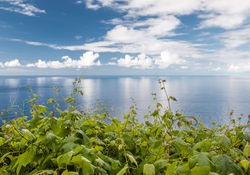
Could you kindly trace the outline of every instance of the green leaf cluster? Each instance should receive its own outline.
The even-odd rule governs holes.
[[[7,122],[1,127],[0,138],[0,174],[35,175],[78,175],[103,175],[107,174],[130,175],[134,174],[155,175],[163,174],[168,175],[227,175],[232,174],[237,175],[250,174],[250,144],[249,123],[242,125],[237,125],[233,122],[223,125],[217,125],[213,127],[205,126],[193,117],[171,112],[169,108],[165,109],[162,104],[156,102],[156,109],[145,116],[145,122],[139,122],[136,105],[130,107],[130,112],[122,118],[116,117],[111,117],[111,114],[104,105],[100,105],[92,111],[82,111],[78,109],[76,96],[83,93],[74,88],[74,92],[66,100],[69,106],[65,109],[60,109],[56,99],[49,99],[47,103],[55,103],[54,106],[59,114],[55,117],[56,111],[49,111],[47,107],[38,104],[35,93],[30,101],[32,118],[28,120],[27,117],[21,117]],[[170,96],[170,99],[177,100]]]

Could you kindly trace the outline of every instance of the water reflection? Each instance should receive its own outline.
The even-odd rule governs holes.
[[[20,79],[6,79],[5,82],[5,84],[11,88],[15,88],[18,87],[19,83],[20,83]]]
[[[242,113],[245,115],[244,120],[247,120],[247,116],[250,112],[249,103],[250,105],[250,79],[248,78],[220,77],[184,77],[178,76],[174,77],[160,77],[167,80],[167,84],[166,85],[168,93],[178,99],[177,103],[172,103],[173,110],[182,110],[185,115],[200,115],[206,124],[213,120],[216,120],[220,123],[227,121],[229,112],[233,109],[235,110],[235,115],[238,116]],[[95,78],[82,79],[82,86],[84,95],[80,100],[82,106],[87,107],[93,107],[98,99],[107,104],[107,103],[118,112],[127,113],[132,102],[131,97],[133,97],[139,109],[138,113],[139,113],[140,120],[143,120],[143,116],[147,111],[148,106],[154,104],[151,93],[156,93],[159,101],[166,106],[167,104],[166,98],[158,83],[158,77],[104,77],[106,78],[95,77]],[[59,96],[67,97],[72,91],[72,83],[75,79],[72,77],[17,77],[13,78],[5,77],[0,78],[0,109],[5,109],[9,106],[9,101],[15,97],[15,102],[20,105],[27,99],[30,94],[27,92],[26,85],[30,85],[35,93],[37,93],[41,102],[45,104],[48,99],[54,96],[54,87],[58,87],[61,91]]]
[[[91,106],[98,100],[99,100],[100,87],[99,83],[100,85],[100,80],[98,79],[85,79],[83,80],[82,81],[82,88],[84,93],[84,97],[83,95],[82,100],[84,102],[82,102],[84,106]]]
[[[36,77],[36,82],[38,86],[43,86],[46,82],[47,78],[46,80],[46,77],[38,77],[37,79]]]

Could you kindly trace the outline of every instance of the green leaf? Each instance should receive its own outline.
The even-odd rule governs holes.
[[[210,172],[209,175],[219,175],[219,174],[214,172]]]
[[[242,165],[245,170],[246,172],[250,166],[250,161],[246,160],[241,160],[240,163]]]
[[[72,162],[75,164],[76,164],[81,168],[84,173],[84,175],[93,175],[95,170],[95,168],[88,159],[83,156],[79,154],[79,155],[76,156],[72,158]]]
[[[221,134],[223,135],[217,135],[215,138],[216,141],[219,146],[223,148],[230,149],[231,144],[231,140],[225,135]]]
[[[28,129],[22,129],[22,132],[25,138],[29,140],[32,140],[36,138]]]
[[[210,167],[206,166],[197,167],[199,166],[195,167],[191,170],[191,175],[209,175],[210,173],[209,174],[210,170]]]
[[[170,166],[167,167],[167,171],[166,171],[165,175],[175,175],[176,174],[177,162],[173,162]]]
[[[47,101],[47,104],[52,103],[54,100],[55,99],[51,98]]]
[[[45,145],[53,143],[55,143],[56,139],[58,139],[58,137],[52,133],[50,132],[48,132],[46,136],[42,139],[42,143],[46,144]]]
[[[161,169],[165,169],[167,167],[168,163],[168,161],[166,160],[161,159],[163,160],[157,160],[154,164],[156,171],[157,172],[161,170]]]
[[[213,156],[212,160],[216,168],[216,172],[217,172],[221,175],[227,175],[231,173],[233,173],[235,175],[241,175],[242,173],[242,172],[239,166],[236,164],[234,162],[229,156],[225,155],[219,155],[214,157]]]
[[[80,145],[78,146],[73,150],[76,154],[82,151],[84,148],[84,147]]]
[[[5,143],[5,139],[1,137],[0,138],[0,146],[1,146]]]
[[[189,161],[189,166],[191,169],[196,166],[197,166],[206,167],[204,166],[210,167],[210,162],[211,162],[209,158],[209,153],[203,152],[199,153],[195,153],[195,155],[190,158]]]
[[[118,175],[124,175],[126,172],[128,168],[128,167],[127,163],[117,174]]]
[[[45,106],[41,105],[37,105],[37,108],[41,113],[46,112],[48,113],[48,108]]]
[[[181,154],[185,156],[191,153],[191,149],[188,144],[181,139],[180,138],[176,138],[175,141],[175,146],[177,153]]]
[[[57,163],[59,167],[59,168],[63,168],[67,166],[68,165],[70,161],[72,156],[74,153],[75,152],[71,151],[70,152],[63,154],[57,157]]]
[[[155,175],[155,166],[152,164],[145,164],[143,168],[143,175]]]
[[[161,103],[157,103],[157,107],[163,107]]]
[[[203,141],[196,143],[194,147],[193,146],[192,150],[198,150],[198,149],[202,151],[202,152],[206,152],[210,150],[211,146],[211,141],[207,139],[204,139]]]
[[[77,144],[71,141],[72,142],[68,142],[64,143],[62,147],[60,148],[64,151],[62,152],[67,152],[72,151],[78,146],[80,145],[78,144]]]
[[[107,156],[106,156],[99,152],[98,154],[101,159],[110,164],[111,164],[111,168],[114,172],[118,172],[120,168],[120,162],[117,160],[115,160]]]
[[[34,157],[36,153],[36,151],[35,150],[31,148],[31,149],[28,150],[22,154],[18,156],[18,159],[16,163],[13,168],[15,169],[17,167],[16,171],[17,175],[18,175],[22,167],[26,167],[29,163],[31,163],[34,158]]]
[[[48,175],[53,174],[54,171],[52,170],[42,170],[37,172],[33,175]]]
[[[110,171],[111,170],[111,166],[106,162],[99,157],[96,159],[96,161],[98,165],[106,170]]]
[[[79,175],[79,173],[78,172],[74,172],[66,170],[60,175]]]
[[[0,164],[4,162],[4,159],[10,155],[12,153],[9,152],[7,153],[6,153],[1,157],[0,158]]]
[[[95,174],[102,175],[109,175],[106,170],[100,167],[96,167],[95,172]]]
[[[250,145],[247,144],[244,149],[243,151],[243,155],[248,158],[250,157]]]
[[[170,99],[174,101],[178,101],[177,100],[175,97],[171,96],[169,96]]]
[[[128,153],[126,154],[130,161],[132,163],[136,164],[137,167],[138,165],[136,159],[130,154]]]

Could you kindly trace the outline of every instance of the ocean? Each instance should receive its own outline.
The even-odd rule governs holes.
[[[214,121],[222,124],[228,122],[230,112],[234,109],[234,117],[238,117],[242,115],[243,120],[247,120],[250,113],[250,77],[220,76],[87,76],[82,78],[82,88],[84,95],[79,98],[79,104],[83,109],[94,108],[96,104],[101,103],[108,104],[108,108],[113,111],[113,116],[122,115],[129,112],[129,107],[135,103],[138,108],[138,117],[139,121],[144,121],[144,115],[148,113],[148,106],[154,107],[155,103],[153,99],[152,93],[157,93],[157,100],[165,106],[168,104],[165,96],[157,80],[162,79],[166,79],[166,87],[168,94],[176,98],[177,102],[171,102],[172,111],[177,111],[186,115],[190,115],[200,118],[205,124],[209,125]],[[4,115],[3,118],[9,120],[17,117],[21,114],[14,115],[14,111],[18,111],[30,117],[29,110],[29,98],[33,93],[37,93],[40,104],[46,105],[47,100],[54,96],[58,99],[63,110],[66,106],[62,99],[66,97],[72,92],[72,83],[76,77],[70,76],[0,76],[0,111],[6,110],[10,111],[8,117]],[[55,94],[54,88],[60,89],[59,93]],[[28,87],[32,89],[32,94],[28,91]]]

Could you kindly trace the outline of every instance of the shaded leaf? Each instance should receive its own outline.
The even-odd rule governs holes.
[[[145,164],[143,168],[143,175],[155,175],[155,166],[152,164]]]

